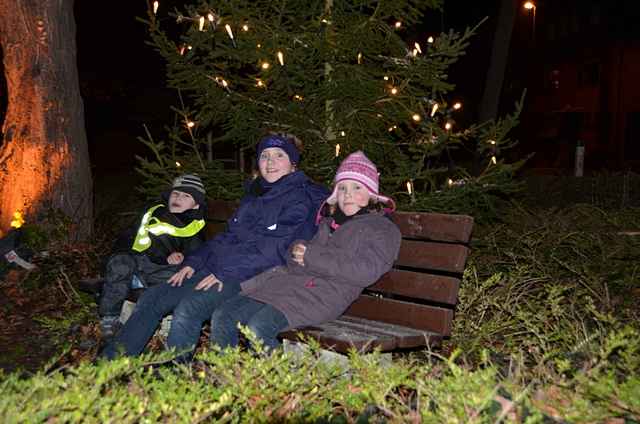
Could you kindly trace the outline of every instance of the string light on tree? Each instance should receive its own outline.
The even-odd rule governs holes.
[[[186,124],[187,128],[192,129],[194,126],[195,128],[195,122],[188,120],[187,119]]]
[[[303,100],[303,96],[296,94],[293,97],[294,99],[298,101],[302,101]]]
[[[396,21],[394,25],[394,26],[396,29],[400,29],[402,25],[401,21]]]
[[[456,102],[455,104],[454,102],[453,109],[456,110],[460,110],[462,107],[462,103],[460,102]]]
[[[416,113],[412,115],[412,119],[416,122],[420,122],[421,120],[421,118],[419,114]]]
[[[153,14],[156,15],[159,7],[159,1],[154,1],[153,4]]]
[[[491,159],[491,163],[495,165],[497,164],[497,160],[495,156],[492,156]]]
[[[281,50],[277,52],[277,57],[278,61],[281,66],[284,66],[284,56]]]
[[[261,79],[257,79],[256,82],[256,86],[261,88],[265,88],[266,86],[266,85]]]
[[[433,44],[434,42],[435,41],[433,36],[429,36],[427,40],[427,41],[429,44]]]
[[[383,78],[384,81],[389,81],[389,76],[386,76],[386,74]]]
[[[249,31],[249,27],[248,24],[243,24],[242,29],[244,32],[248,32]]]
[[[178,161],[176,161],[175,164],[177,168],[180,168],[182,166],[180,162]]]
[[[409,195],[413,195],[413,182],[408,180],[406,184],[407,192]]]
[[[336,144],[335,149],[335,157],[337,158],[339,156],[340,150],[340,144]]]
[[[362,53],[358,53],[357,58],[357,62],[358,64],[362,64]]]
[[[390,127],[389,127],[388,131],[391,132],[393,132],[396,128],[397,130],[397,126],[395,125],[394,125]]]
[[[422,54],[422,50],[420,44],[417,42],[414,43],[415,51],[416,49],[418,53]]]
[[[445,130],[449,131],[449,129],[450,131],[452,127],[452,123],[450,122],[446,122],[445,126]]]
[[[340,136],[344,137],[346,136],[346,132],[344,131],[340,131]]]
[[[225,24],[225,29],[228,35],[231,40],[234,47],[237,47],[234,37],[233,32],[230,25],[229,24]]]
[[[437,111],[439,107],[438,103],[436,102],[434,102],[434,103],[431,110],[430,117],[433,117]]]
[[[261,68],[264,70],[268,70],[270,67],[270,63],[265,61],[261,64]]]
[[[396,95],[398,93],[398,89],[396,87],[392,87],[390,90],[390,92],[392,95]]]
[[[199,21],[199,31],[204,31],[205,19],[205,17],[204,16],[200,16]]]

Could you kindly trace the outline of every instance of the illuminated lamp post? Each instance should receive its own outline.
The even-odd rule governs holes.
[[[532,36],[535,42],[535,31],[536,11],[537,8],[534,2],[530,1],[526,1],[523,5],[524,9],[529,10],[532,15]]]

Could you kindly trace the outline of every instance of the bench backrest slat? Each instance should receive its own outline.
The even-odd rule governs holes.
[[[414,268],[429,271],[429,270],[456,273],[463,273],[469,250],[465,245],[436,243],[425,241],[408,240],[404,239],[402,242],[398,259],[394,265]]]
[[[404,212],[398,211],[393,216],[393,220],[399,227],[404,237],[446,242],[467,244],[470,240],[473,227],[473,218],[466,215],[453,215],[434,213],[426,213]]]
[[[346,316],[352,316],[404,326],[416,329],[435,332],[447,336],[451,335],[451,330],[453,314],[453,309],[444,308],[419,304],[398,300],[367,295],[361,295],[347,310],[344,314]]]
[[[457,302],[457,297],[460,284],[460,279],[453,277],[414,272],[394,269],[385,275],[373,285],[368,288],[369,291],[396,295],[444,304],[455,305]]]

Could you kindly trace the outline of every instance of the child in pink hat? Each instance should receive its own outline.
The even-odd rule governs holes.
[[[394,202],[389,198],[380,194],[377,167],[360,150],[348,156],[341,164],[336,174],[333,192],[326,202],[329,210],[326,216],[321,216],[317,235],[310,241],[296,241],[290,249],[291,255],[286,265],[273,268],[241,283],[241,292],[227,301],[212,314],[211,341],[221,347],[234,346],[238,343],[238,322],[248,326],[269,350],[279,346],[278,333],[287,329],[318,324],[338,318],[360,294],[363,289],[375,282],[392,267],[400,248],[401,234],[397,226],[388,218],[387,213],[395,208]]]

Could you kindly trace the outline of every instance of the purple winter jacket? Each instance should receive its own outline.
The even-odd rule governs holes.
[[[303,242],[307,247],[304,257],[304,267],[289,259],[287,265],[273,268],[243,282],[241,294],[273,306],[285,315],[291,328],[317,324],[335,319],[340,316],[365,288],[375,282],[390,269],[397,258],[401,239],[401,234],[397,226],[389,219],[380,213],[373,212],[368,214],[355,216],[341,226],[331,235],[329,226],[332,219],[324,218],[320,224],[317,234],[311,241]]]

